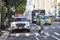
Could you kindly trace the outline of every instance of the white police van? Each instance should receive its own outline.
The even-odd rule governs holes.
[[[10,28],[11,30],[10,31],[17,29],[26,30],[28,32],[30,32],[30,23],[28,22],[26,17],[24,16],[20,16],[14,17],[14,16],[9,20],[11,20],[10,25],[11,27]]]

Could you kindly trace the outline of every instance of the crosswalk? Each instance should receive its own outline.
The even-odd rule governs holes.
[[[54,32],[55,35],[60,36],[60,34],[56,32]]]
[[[50,36],[58,40],[60,39],[60,38],[59,38],[54,35],[60,36],[60,34],[56,32],[52,32],[56,35],[51,34],[53,35],[49,34],[51,33],[45,32],[44,34],[46,35],[43,36],[39,33],[21,33],[13,34],[9,35],[12,37],[13,36],[17,37],[24,36],[30,37],[28,36],[33,36],[44,37],[42,38],[49,39],[46,37],[50,37]]]
[[[56,39],[59,40],[60,40],[60,33],[53,31],[52,33],[54,34],[51,34],[48,32],[43,33],[47,36],[41,36],[39,37],[44,37],[45,39],[49,36],[51,36]],[[48,29],[56,30],[57,29],[58,31],[58,27],[60,30],[60,26],[51,26],[49,27],[44,27],[45,30],[50,30]],[[55,36],[55,35],[59,36],[59,38]]]
[[[36,29],[33,27],[34,25],[31,27],[31,31],[32,31],[31,33],[16,33],[16,34],[14,34],[12,33],[10,34],[11,37],[15,36],[14,37],[21,37],[21,36],[24,36],[25,37],[26,36],[26,37],[29,37],[32,36],[36,38],[36,40],[40,40],[43,39],[43,40],[55,40],[56,39],[56,40],[60,40],[60,33],[59,34],[60,26],[59,25],[55,25],[55,26],[54,25],[50,25],[50,26],[44,26],[44,33],[41,34],[41,33],[37,33],[33,31],[32,30]],[[52,38],[52,39],[49,39]],[[56,30],[58,30],[56,31]],[[39,39],[39,38],[41,38]],[[35,25],[36,26],[36,25]],[[57,31],[58,31],[58,32]]]

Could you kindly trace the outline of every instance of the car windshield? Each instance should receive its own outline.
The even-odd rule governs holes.
[[[25,18],[13,18],[11,19],[12,23],[14,21],[27,21],[27,19]]]
[[[47,16],[45,16],[45,19],[49,19],[49,17]]]
[[[40,19],[44,19],[44,16],[40,16]]]

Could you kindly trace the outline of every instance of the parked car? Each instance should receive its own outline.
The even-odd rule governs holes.
[[[51,25],[51,23],[52,23],[50,18],[49,17],[49,16],[42,15],[38,15],[37,19],[35,20],[37,20],[37,24],[40,24],[41,21],[43,21],[43,24],[47,24]]]
[[[56,22],[56,16],[49,16],[49,18],[50,18],[52,22]]]
[[[44,24],[48,24],[51,25],[51,23],[52,23],[50,18],[48,17],[50,16],[44,16],[45,20],[44,18]]]
[[[57,16],[56,19],[58,21],[60,21],[60,16]]]
[[[30,23],[28,22],[26,17],[24,16],[20,16],[18,17],[12,17],[10,20],[10,24],[11,28],[10,26],[10,31],[17,29],[26,30],[28,32],[30,32]]]

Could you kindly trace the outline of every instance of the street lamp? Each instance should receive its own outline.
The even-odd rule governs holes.
[[[57,7],[55,5],[55,16],[57,16]]]

